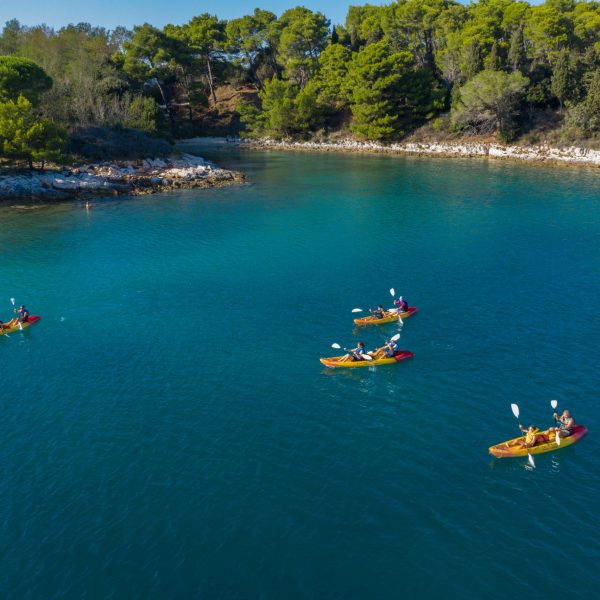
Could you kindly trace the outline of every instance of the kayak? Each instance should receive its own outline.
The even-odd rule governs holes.
[[[16,332],[20,331],[18,324],[11,325],[10,327],[7,327],[8,323],[4,323],[4,328],[0,330],[0,335]],[[38,322],[42,318],[39,316],[29,316],[28,321],[21,324],[23,330],[24,329]]]
[[[365,325],[380,324],[394,322],[398,321],[398,315],[396,309],[388,309],[385,313],[384,317],[380,319],[372,315],[366,317],[354,319],[355,323],[360,326]],[[401,313],[402,319],[408,318],[417,312],[417,307],[412,306],[407,309],[407,311]]]
[[[496,445],[489,448],[489,453],[498,458],[524,457],[530,454],[539,454],[549,452],[572,445],[588,433],[588,429],[580,425],[574,426],[572,435],[560,438],[560,446],[554,440],[544,443],[536,445],[527,449],[521,446],[520,442],[524,441],[524,435]],[[537,433],[548,435],[548,430]]]
[[[358,361],[354,361],[350,360],[342,361],[343,356],[332,357],[328,358],[320,358],[320,362],[326,366],[332,368],[350,368],[374,366],[397,363],[398,362],[414,356],[412,352],[405,350],[401,350],[393,357],[378,358],[371,361],[366,360]]]

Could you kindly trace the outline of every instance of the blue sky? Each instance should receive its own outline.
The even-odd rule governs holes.
[[[288,8],[300,5],[323,12],[333,23],[343,23],[349,5],[365,4],[368,0],[256,0],[252,2],[237,0],[228,0],[221,2],[200,0],[8,0],[0,0],[0,24],[16,17],[24,25],[35,25],[44,23],[52,27],[58,28],[69,23],[86,22],[111,29],[119,25],[130,27],[147,22],[160,27],[168,23],[182,24],[194,16],[206,12],[224,19],[236,18],[252,12],[255,7],[270,10],[278,15]],[[370,0],[370,4],[389,4],[385,1]]]

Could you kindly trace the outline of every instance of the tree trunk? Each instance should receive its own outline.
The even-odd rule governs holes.
[[[213,102],[216,106],[217,101],[215,92],[214,87],[212,71],[209,57],[207,54],[207,65],[208,81],[211,94],[213,101]]]
[[[163,100],[167,114],[170,120],[171,126],[172,130],[173,129],[174,121],[173,116],[170,109],[169,108],[165,93],[157,77],[155,77],[156,84],[159,90],[161,97]]]
[[[28,157],[27,162],[28,160],[29,169],[32,170],[34,169],[32,157]]]

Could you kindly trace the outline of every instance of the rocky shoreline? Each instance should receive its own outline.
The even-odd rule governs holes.
[[[56,200],[117,195],[141,195],[180,189],[219,187],[245,182],[243,173],[222,169],[200,157],[184,153],[181,157],[165,159],[150,159],[134,161],[117,161],[50,170],[44,172],[36,171],[24,173],[0,174],[0,200],[26,199],[45,200]]]
[[[385,144],[372,142],[361,142],[349,139],[332,142],[318,142],[314,141],[302,142],[282,141],[264,138],[256,140],[234,140],[236,144],[247,147],[281,150],[365,153],[379,153],[444,157],[467,158],[471,157],[544,163],[600,167],[600,151],[578,147],[557,148],[546,145],[519,146],[515,145],[503,145],[495,143],[450,143],[444,142],[420,143],[414,142]]]

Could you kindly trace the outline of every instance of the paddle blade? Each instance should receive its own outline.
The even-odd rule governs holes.
[[[21,322],[18,322],[18,328],[21,332],[23,329]]]
[[[555,411],[559,402],[556,400],[552,400],[550,402],[551,406]]]
[[[556,431],[555,434],[555,439],[557,446],[560,446],[561,442],[560,440],[560,436],[558,431]]]
[[[364,360],[371,361],[373,360],[373,357],[367,354],[361,354],[361,356]]]
[[[395,296],[395,292],[394,288],[390,288],[390,290],[389,291],[391,296],[393,297]]]
[[[396,340],[400,339],[401,335],[399,332],[398,334],[395,334],[391,339],[390,337],[390,341],[398,341]]]
[[[330,346],[333,348],[337,349],[341,349],[341,347],[338,343],[334,343]]]
[[[535,468],[535,463],[532,455],[530,454],[528,454],[528,461],[529,465],[533,468]]]
[[[364,312],[363,311],[363,309],[359,308],[354,308],[353,310],[352,308],[352,313]]]
[[[10,298],[10,300],[13,306],[15,306],[15,300],[14,298]]]
[[[518,405],[514,403],[511,404],[511,409],[514,415],[517,419],[519,419],[519,415],[520,413]]]

